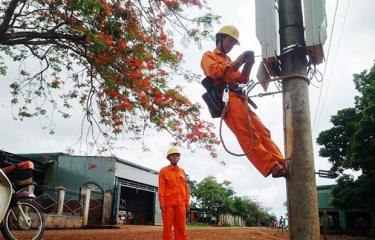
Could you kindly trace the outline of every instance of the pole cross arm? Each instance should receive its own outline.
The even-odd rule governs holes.
[[[327,170],[320,170],[317,172],[314,173],[319,175],[319,177],[326,178],[334,179],[338,177],[338,174],[335,172],[334,172]]]

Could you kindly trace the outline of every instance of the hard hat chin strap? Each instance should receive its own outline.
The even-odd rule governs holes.
[[[224,40],[226,36],[222,36],[221,38],[220,36],[220,49],[223,54],[226,54],[225,50],[224,52],[223,44],[223,40]]]
[[[218,33],[216,36],[216,44],[218,44],[219,42],[219,47],[221,52],[224,54],[227,54],[224,51],[223,43],[224,39],[228,36],[227,35],[222,33]]]

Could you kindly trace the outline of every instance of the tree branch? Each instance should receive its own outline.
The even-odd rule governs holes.
[[[11,0],[7,9],[6,9],[2,23],[0,25],[0,40],[2,40],[5,36],[5,34],[9,27],[9,24],[16,8],[20,0]]]
[[[36,39],[44,39],[48,41],[50,40],[54,40],[63,39],[73,41],[83,41],[85,38],[85,36],[79,35],[66,34],[53,32],[41,32],[43,33],[35,32],[18,32],[14,33],[7,33],[1,38],[0,39],[0,44],[7,45],[11,45],[24,44],[26,43],[21,41],[25,41],[29,42],[26,44],[31,44],[37,41],[31,41],[29,40]],[[43,41],[40,42],[43,43]]]

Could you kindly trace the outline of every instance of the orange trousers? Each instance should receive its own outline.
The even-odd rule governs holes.
[[[269,130],[266,128],[258,117],[245,103],[245,98],[237,95],[236,93],[230,92],[230,98],[226,115],[225,114],[224,120],[236,137],[242,149],[251,163],[254,165],[263,176],[268,176],[272,168],[277,162],[285,166],[285,159],[276,145],[272,140]],[[247,113],[246,107],[249,109]],[[250,123],[250,129],[248,128]]]
[[[174,229],[174,232],[175,240],[185,240],[187,239],[186,230],[186,206],[184,205],[178,205],[176,206],[166,206],[164,211],[162,212],[163,228],[163,240],[172,240],[172,225]]]

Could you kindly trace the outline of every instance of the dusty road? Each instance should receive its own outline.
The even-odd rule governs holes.
[[[88,229],[66,230],[46,230],[43,239],[48,240],[100,240],[104,239],[117,240],[162,240],[162,228],[159,226],[147,226],[125,225],[119,225],[120,229]],[[250,227],[189,227],[187,231],[188,237],[189,240],[288,240],[288,233],[278,231],[273,229]],[[332,236],[327,239],[330,240],[367,240],[367,238],[351,238],[343,236]],[[1,236],[0,239],[4,239]]]
[[[146,226],[124,225],[119,225],[121,229],[101,229],[79,230],[49,230],[45,232],[43,239],[50,240],[97,240],[101,239],[142,240],[162,240],[162,227],[158,226]],[[288,239],[287,233],[282,233],[275,230],[260,228],[244,228],[236,227],[232,228],[228,227],[223,228],[215,227],[190,227],[187,229],[188,239],[191,240],[280,240]]]

